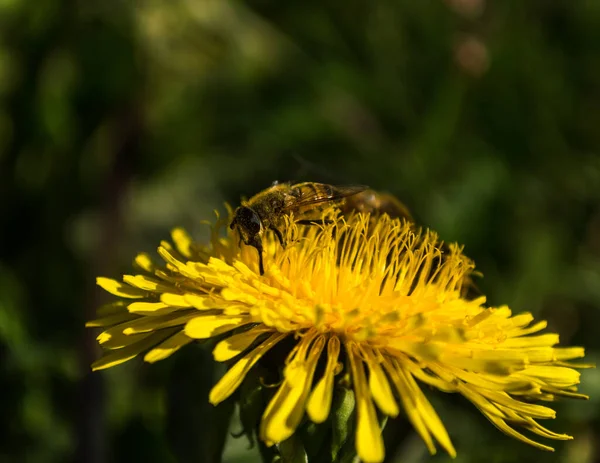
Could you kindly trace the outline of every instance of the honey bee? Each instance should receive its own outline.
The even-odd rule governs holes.
[[[277,237],[281,245],[285,246],[281,228],[284,223],[284,217],[292,215],[301,218],[309,213],[313,213],[326,206],[340,202],[347,198],[367,190],[368,186],[358,185],[335,186],[326,184],[308,182],[295,184],[287,183],[276,183],[244,202],[235,211],[230,226],[232,230],[237,229],[241,239],[244,243],[257,249],[259,257],[259,274],[264,275],[262,238],[265,230],[272,230]],[[296,223],[305,225],[319,223],[323,221],[314,220],[297,220]]]

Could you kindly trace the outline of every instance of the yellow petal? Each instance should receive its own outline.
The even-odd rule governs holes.
[[[157,331],[161,329],[173,327],[179,327],[183,330],[183,325],[198,316],[196,312],[192,311],[185,311],[181,312],[175,312],[164,315],[152,317],[143,317],[137,320],[128,327],[123,330],[123,334],[129,335],[153,331]]]
[[[111,351],[100,359],[94,362],[91,367],[92,371],[97,371],[110,368],[126,362],[136,357],[140,352],[136,352],[132,354],[122,349],[121,350]]]
[[[251,318],[246,316],[226,316],[218,314],[220,315],[198,315],[187,323],[185,327],[185,334],[191,338],[198,339],[206,339],[235,329],[243,326],[251,322]]]
[[[409,372],[405,371],[404,373],[413,391],[417,391],[416,398],[421,415],[427,426],[433,435],[440,444],[452,458],[456,458],[456,452],[445,427],[435,410],[423,392]]]
[[[141,253],[136,256],[136,257],[134,261],[134,264],[141,268],[143,270],[149,273],[153,273],[155,268],[154,264],[152,261],[151,257],[146,253]]]
[[[113,330],[107,330],[100,334],[97,338],[98,343],[104,348],[109,349],[120,349],[138,342],[150,335],[146,333],[131,335],[125,334],[125,333],[118,328]]]
[[[250,314],[250,312],[251,308],[243,304],[237,304],[228,302],[224,305],[222,310],[225,315],[235,315]]]
[[[531,366],[518,373],[519,376],[522,375],[526,377],[531,377],[542,380],[546,383],[555,387],[564,388],[579,384],[581,373],[570,368],[567,368],[555,366]]]
[[[128,304],[128,302],[123,300],[119,300],[103,305],[97,309],[96,313],[98,317],[105,317],[114,315],[119,314],[123,314],[127,313],[126,307]]]
[[[167,305],[175,307],[191,307],[191,304],[187,300],[185,295],[184,295],[169,292],[161,294],[160,298],[161,302]]]
[[[525,390],[531,388],[532,379],[520,374],[516,374],[504,376],[495,375],[491,375],[484,373],[475,373],[448,366],[446,366],[446,370],[455,377],[465,382],[478,387],[492,390],[509,392]],[[419,380],[419,376],[415,375]],[[413,374],[415,373],[411,370]]]
[[[134,358],[142,352],[162,341],[173,334],[173,330],[164,330],[160,332],[153,333],[137,343],[110,352],[92,364],[92,370],[95,371],[112,367],[118,365]]]
[[[126,284],[117,281],[113,279],[102,277],[97,277],[96,281],[98,285],[108,292],[114,295],[125,298],[142,298],[147,296],[147,292],[130,286]]]
[[[543,390],[545,394],[546,393],[551,394],[550,400],[556,400],[555,396],[556,397],[565,397],[572,398],[576,399],[589,400],[589,396],[576,392],[553,388],[548,386],[544,386]],[[543,394],[538,394],[541,396]]]
[[[554,448],[538,443],[518,432],[507,424],[504,420],[494,416],[486,415],[490,421],[499,429],[506,434],[524,442],[537,448],[543,450],[547,451],[554,452]]]
[[[216,405],[229,397],[239,386],[248,372],[263,355],[276,344],[286,337],[288,333],[275,333],[264,342],[251,351],[232,366],[212,389],[209,395],[209,400],[211,404]]]
[[[511,329],[522,329],[534,320],[534,318],[532,314],[528,312],[524,312],[514,316],[509,319]],[[499,312],[493,312],[489,310],[484,311],[497,316]]]
[[[217,344],[214,349],[213,352],[214,359],[219,362],[223,362],[231,359],[242,353],[256,341],[260,336],[273,331],[271,328],[265,327],[264,325],[260,325],[248,331],[231,336]]]
[[[558,334],[552,333],[534,336],[515,337],[507,339],[501,344],[503,348],[509,348],[513,347],[517,348],[526,347],[536,347],[553,346],[559,342],[559,338]]]
[[[157,292],[162,292],[160,293],[168,292],[173,290],[172,286],[169,285],[160,280],[142,275],[123,275],[123,281],[133,286],[146,291]]]
[[[572,440],[574,437],[564,434],[559,434],[549,430],[545,428],[538,423],[532,418],[525,418],[530,427],[528,429],[533,432],[543,437],[551,439],[560,440]]]
[[[187,306],[191,306],[199,310],[203,310],[212,309],[218,307],[214,300],[209,297],[188,293],[183,296]]]
[[[196,266],[187,265],[176,258],[173,254],[172,250],[169,250],[165,244],[161,244],[157,251],[159,254],[167,263],[172,265],[174,269],[182,275],[195,281],[202,281],[203,276],[198,270]],[[195,265],[200,266],[200,263]]]
[[[136,315],[128,313],[122,313],[109,316],[86,322],[85,327],[103,327],[116,325],[125,322],[135,319]]]
[[[399,411],[398,406],[395,400],[387,378],[376,357],[370,352],[366,352],[367,365],[370,371],[369,380],[369,388],[375,402],[381,411],[385,413],[386,415],[394,417],[398,415]]]
[[[145,315],[149,315],[153,316],[160,315],[178,310],[178,307],[173,307],[161,302],[135,302],[130,304],[129,304],[127,308],[129,312],[136,314]]]
[[[409,371],[419,380],[444,392],[452,393],[456,391],[456,387],[453,383],[453,378],[449,381],[425,371],[417,364],[405,356],[397,357],[397,358],[401,366]]]
[[[180,254],[186,258],[190,259],[192,255],[193,242],[187,232],[181,228],[177,228],[172,231],[171,236],[176,247]]]
[[[256,305],[259,301],[256,297],[244,291],[240,291],[239,289],[230,287],[222,290],[220,295],[227,301],[234,301],[241,302],[247,304],[251,306]]]
[[[187,336],[182,332],[179,332],[152,349],[143,357],[146,362],[153,363],[168,357],[185,345],[193,341],[192,339]]]
[[[286,378],[267,407],[263,416],[260,427],[260,434],[263,441],[278,443],[287,439],[294,433],[304,414],[306,399],[310,390],[315,369],[325,343],[324,337],[320,335],[314,343],[307,358],[306,351],[314,338],[306,336],[301,342],[301,346],[295,359],[288,364],[285,370]]]
[[[393,383],[397,390],[407,417],[417,432],[421,437],[431,454],[436,454],[436,449],[430,433],[422,417],[418,412],[412,396],[413,392],[408,386],[400,369],[392,362],[385,362],[384,365]]]
[[[541,321],[527,328],[521,328],[508,331],[507,336],[512,337],[525,336],[530,334],[535,333],[544,329],[548,326],[546,321]]]
[[[349,359],[352,372],[352,379],[356,396],[357,412],[356,447],[359,456],[365,463],[378,463],[383,461],[385,457],[385,451],[380,427],[373,403],[370,397],[364,370],[360,357],[356,351],[354,346],[350,345],[347,349]]]
[[[508,418],[507,417],[506,413],[502,411],[495,405],[481,395],[476,388],[472,388],[468,385],[459,383],[457,386],[457,390],[466,398],[470,401],[488,418],[493,416],[502,419]]]
[[[554,351],[557,360],[569,360],[584,357],[585,353],[584,348],[580,347],[570,347],[568,348],[555,348]],[[595,366],[587,366],[585,368],[592,368]]]
[[[338,358],[340,350],[340,343],[337,336],[332,336],[328,343],[328,358],[326,367],[322,378],[317,384],[309,398],[307,405],[307,412],[311,420],[316,423],[323,423],[327,418],[330,411],[332,400],[335,371],[338,364]]]
[[[101,345],[106,348],[115,349],[121,348],[137,342],[143,336],[130,336],[124,333],[127,329],[135,326],[139,323],[143,323],[145,319],[141,317],[136,317],[129,321],[116,325],[110,327],[101,333],[96,338]]]
[[[539,405],[522,402],[514,399],[504,392],[493,391],[484,389],[478,389],[479,394],[495,404],[501,405],[521,415],[544,419],[554,419],[556,416],[556,412],[550,408]]]
[[[403,371],[410,388],[415,392],[414,396],[420,413],[426,425],[436,439],[452,458],[456,458],[456,452],[445,427],[434,409],[412,376],[408,371]]]

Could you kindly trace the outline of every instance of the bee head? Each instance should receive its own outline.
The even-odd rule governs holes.
[[[239,206],[236,210],[232,221],[229,228],[233,229],[237,228],[240,234],[240,236],[246,245],[252,245],[256,247],[256,242],[259,242],[263,232],[263,226],[259,215],[252,209],[246,206]]]

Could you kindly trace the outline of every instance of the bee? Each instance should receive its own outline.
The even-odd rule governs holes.
[[[285,217],[293,214],[296,217],[302,218],[327,206],[341,202],[347,198],[369,189],[365,185],[357,185],[335,186],[321,183],[306,182],[297,184],[285,183],[276,183],[244,202],[235,210],[230,227],[233,230],[237,229],[242,242],[257,249],[259,257],[259,274],[264,275],[262,238],[265,230],[272,230],[277,237],[281,245],[286,247],[281,230]],[[295,222],[304,225],[321,223],[322,220],[298,220]]]

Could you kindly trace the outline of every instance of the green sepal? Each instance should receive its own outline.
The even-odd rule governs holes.
[[[308,463],[308,457],[306,452],[301,438],[295,433],[290,437],[284,441],[279,444],[278,447],[281,457],[281,461],[287,463]]]
[[[353,389],[341,388],[337,388],[334,392],[331,414],[330,412],[332,435],[330,453],[330,461],[340,463],[352,462],[356,456],[354,432],[355,430],[355,407],[356,403]]]
[[[303,425],[298,429],[297,433],[300,437],[302,441],[310,463],[325,463],[330,461],[329,454],[329,445],[327,445],[331,440],[331,423],[329,419],[323,423],[317,424],[307,419],[306,419]]]

